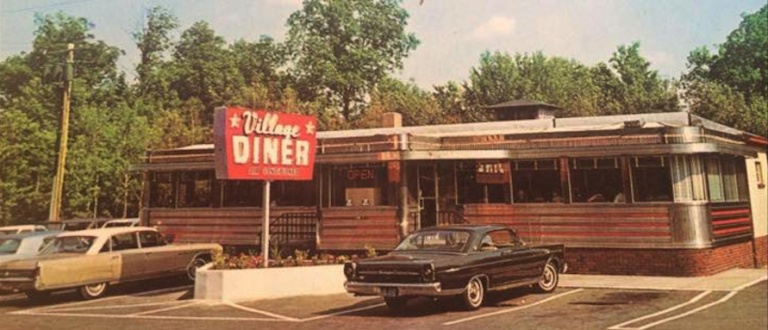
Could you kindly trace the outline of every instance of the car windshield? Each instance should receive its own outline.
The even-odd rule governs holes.
[[[95,240],[95,237],[91,236],[67,236],[65,237],[57,237],[55,240],[48,244],[40,254],[45,255],[63,253],[72,253],[85,254],[89,249]]]
[[[396,251],[412,251],[416,250],[435,251],[443,251],[458,252],[463,251],[471,235],[467,232],[454,230],[438,230],[436,231],[431,231],[415,233],[407,237],[397,246]]]
[[[20,239],[0,239],[0,254],[15,254],[18,249],[20,245],[21,241]]]

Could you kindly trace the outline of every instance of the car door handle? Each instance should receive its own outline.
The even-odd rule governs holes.
[[[508,250],[504,250],[506,251],[502,251],[501,254],[503,256],[510,255],[514,253],[514,251]]]
[[[111,258],[112,260],[116,260],[119,259],[119,256],[112,256]]]

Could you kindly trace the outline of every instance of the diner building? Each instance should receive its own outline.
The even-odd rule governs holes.
[[[318,132],[314,180],[272,182],[271,233],[282,240],[308,239],[321,251],[358,251],[370,246],[382,251],[392,249],[405,234],[418,228],[461,223],[499,223],[511,226],[529,244],[564,243],[567,261],[573,273],[634,274],[687,276],[708,275],[731,268],[765,266],[768,249],[766,221],[766,139],[684,112],[568,118],[557,118],[558,107],[540,102],[512,101],[487,108],[494,113],[495,121],[458,124],[402,127],[399,113],[385,113],[381,128]],[[146,178],[141,220],[184,241],[258,246],[261,232],[262,181],[225,181],[214,178],[214,145],[195,145],[177,149],[147,151],[144,162],[133,167]]]

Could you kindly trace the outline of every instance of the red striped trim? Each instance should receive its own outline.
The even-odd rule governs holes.
[[[671,233],[665,232],[550,232],[522,231],[517,234],[524,236],[539,236],[546,237],[550,236],[557,237],[569,236],[578,237],[649,237],[669,237]]]
[[[627,222],[585,222],[563,223],[540,223],[516,222],[503,222],[504,224],[513,225],[526,226],[530,225],[534,226],[553,227],[605,227],[609,228],[618,227],[632,227],[645,228],[649,227],[654,228],[670,227],[668,223],[640,222],[635,223]]]
[[[750,231],[751,230],[751,226],[741,226],[743,227],[738,227],[725,229],[715,230],[712,232],[716,235],[723,235],[738,232],[746,231]]]
[[[321,240],[340,239],[363,240],[369,239],[367,240],[374,239],[390,239],[399,240],[399,237],[396,235],[322,235]]]
[[[750,209],[746,208],[744,209],[735,209],[727,210],[713,211],[712,210],[711,215],[715,216],[728,215],[744,214],[748,214],[750,213]]]
[[[751,219],[749,218],[736,218],[738,219],[733,219],[721,220],[713,221],[712,224],[717,226],[718,225],[730,224],[735,223],[751,223]]]
[[[524,217],[532,217],[536,218],[545,217],[556,217],[584,219],[601,218],[606,218],[610,217],[617,218],[669,218],[669,213],[613,213],[607,212],[595,213],[537,213],[523,212],[509,211],[507,212],[473,212],[464,214],[465,217],[501,216]]]
[[[748,141],[763,145],[768,145],[768,140],[764,139],[766,138],[756,137],[750,137],[749,136]]]

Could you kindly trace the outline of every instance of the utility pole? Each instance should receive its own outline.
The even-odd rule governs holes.
[[[49,221],[60,221],[60,212],[63,189],[67,149],[69,116],[70,112],[70,97],[74,72],[73,73],[74,53],[75,44],[69,43],[66,48],[68,53],[65,74],[65,84],[63,94],[63,106],[61,118],[61,127],[59,149],[56,175],[54,179],[52,191],[51,202],[49,210]]]

